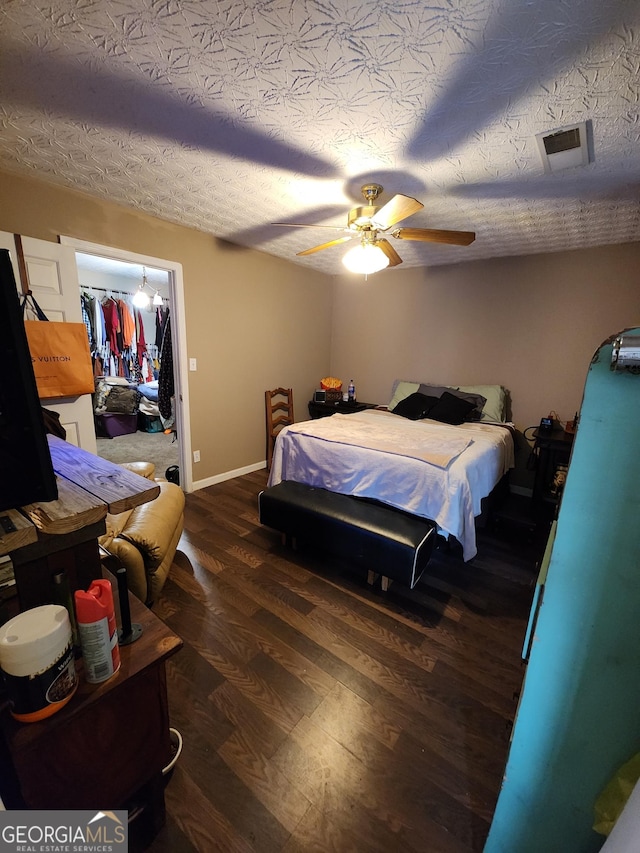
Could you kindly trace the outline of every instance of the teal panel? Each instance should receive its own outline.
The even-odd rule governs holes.
[[[640,749],[640,375],[610,371],[611,346],[601,346],[597,360],[589,367],[579,423],[557,525],[542,602],[536,622],[525,683],[504,779],[484,853],[589,853],[600,849],[604,839],[592,830],[594,801],[615,770]]]

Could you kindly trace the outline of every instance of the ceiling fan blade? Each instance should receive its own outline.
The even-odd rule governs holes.
[[[401,194],[396,194],[392,199],[380,208],[374,216],[372,220],[374,227],[380,230],[385,230],[400,221],[417,212],[425,206],[415,199]]]
[[[405,228],[401,228],[392,232],[392,236],[399,239],[428,242],[445,243],[445,244],[465,246],[471,244],[475,239],[475,232],[446,230]]]
[[[389,260],[389,266],[395,266],[401,264],[402,260],[393,247],[386,239],[378,239],[375,243],[383,252]]]
[[[335,240],[327,242],[309,249],[296,253],[297,256],[309,255],[321,250],[337,245],[344,242],[350,241],[354,235],[348,236],[339,238]]]

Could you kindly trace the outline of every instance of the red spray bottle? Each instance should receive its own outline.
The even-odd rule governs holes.
[[[78,590],[74,593],[77,626],[83,655],[85,676],[89,683],[98,683],[104,681],[113,675],[120,668],[120,657],[112,589],[110,582],[104,578],[93,582],[87,591]]]

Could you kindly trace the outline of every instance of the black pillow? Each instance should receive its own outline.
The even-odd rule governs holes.
[[[442,422],[455,425],[462,424],[475,407],[475,402],[462,399],[448,392],[444,392],[436,403],[429,412],[428,418]]]
[[[417,420],[428,417],[431,409],[438,401],[437,397],[428,396],[418,392],[414,392],[407,397],[400,401],[392,411],[392,413],[400,415],[408,419]]]
[[[466,419],[469,420],[478,420],[481,418],[483,409],[487,401],[486,397],[476,394],[459,391],[458,389],[448,386],[435,386],[420,384],[418,391],[423,394],[434,395],[439,398],[445,392],[449,393],[456,397],[466,400],[474,402],[474,408]]]

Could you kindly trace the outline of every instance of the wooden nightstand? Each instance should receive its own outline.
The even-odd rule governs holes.
[[[562,495],[562,489],[555,489],[553,481],[559,465],[568,466],[575,435],[559,430],[543,433],[535,429],[533,436],[535,440],[534,451],[537,456],[537,462],[533,490],[533,507],[538,514],[555,517]]]

